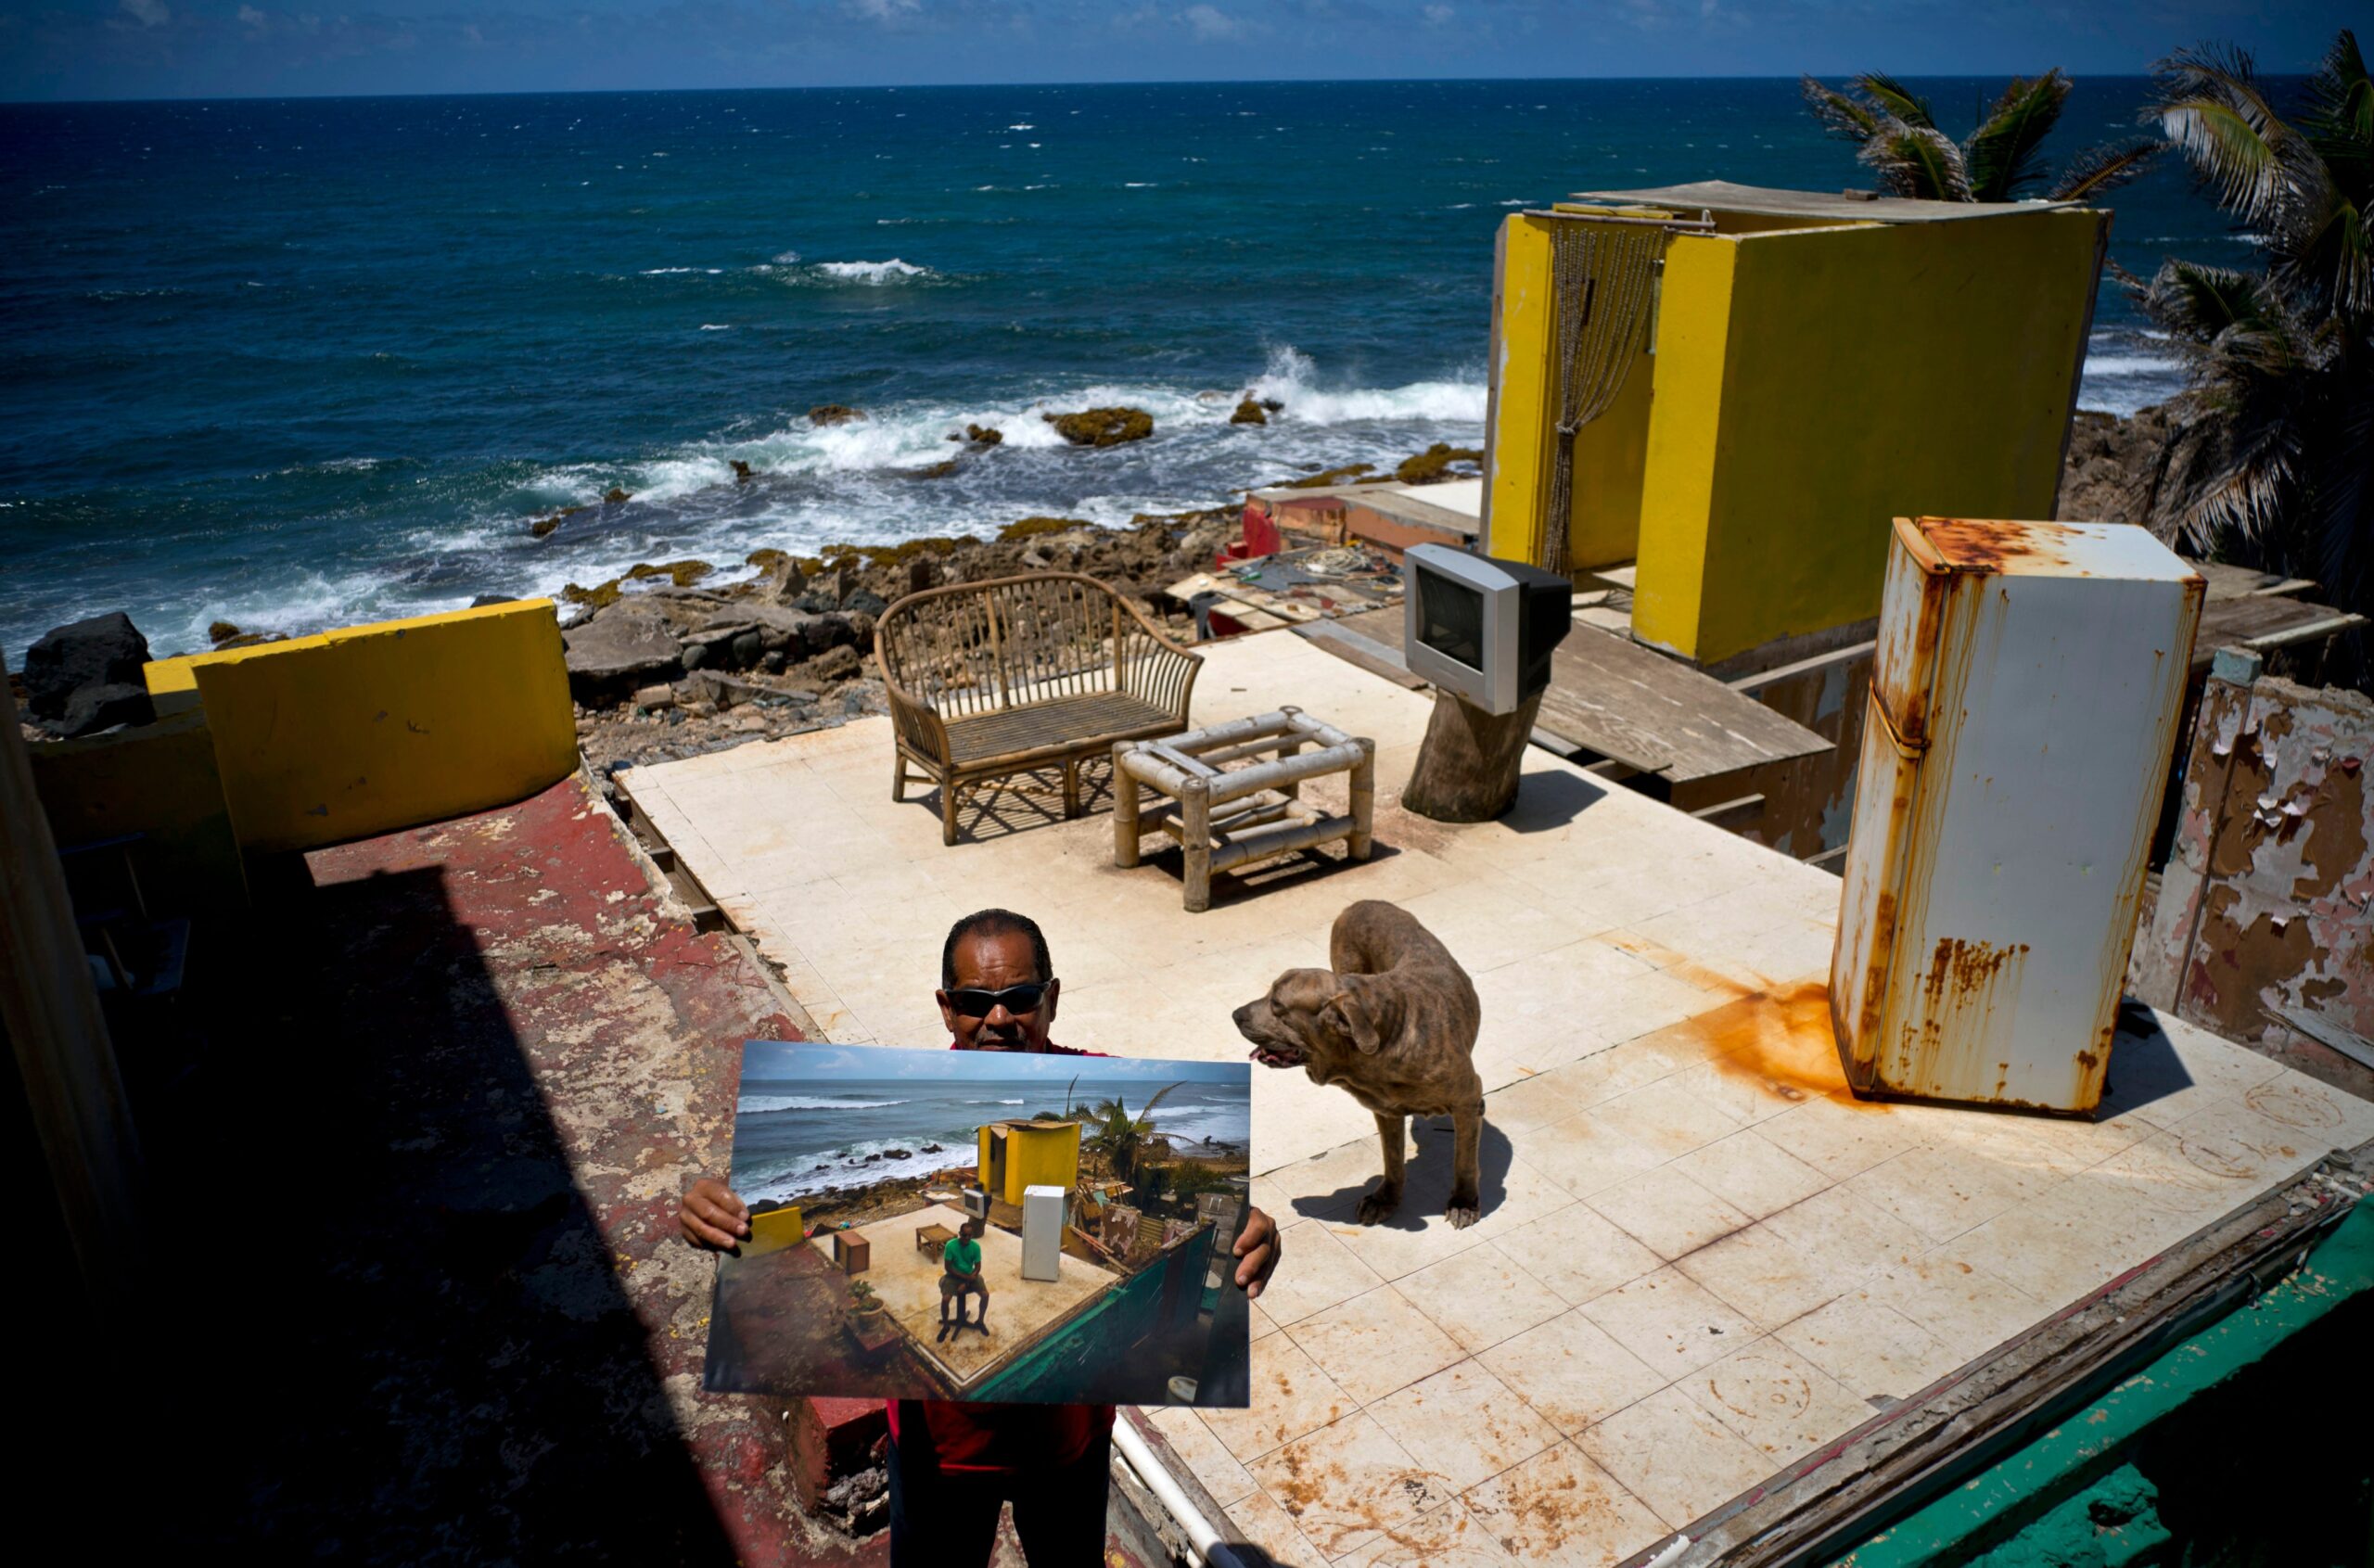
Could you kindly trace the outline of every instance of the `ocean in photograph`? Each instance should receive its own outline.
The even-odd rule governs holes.
[[[0,644],[13,659],[47,626],[105,610],[128,609],[160,654],[204,648],[211,621],[277,634],[603,581],[634,562],[704,558],[733,579],[748,551],[987,532],[1028,515],[1099,520],[1220,504],[1236,489],[1482,438],[1493,231],[1505,212],[1576,191],[1710,179],[1826,190],[1870,185],[1848,146],[1823,137],[1788,79],[1761,80],[1167,84],[0,106]],[[2248,265],[2255,251],[2169,163],[2115,195],[2111,259],[2140,274],[2169,254]],[[2106,279],[2080,402],[2125,413],[2174,390],[2176,365]],[[2046,161],[2136,131],[2140,79],[2080,79]],[[1110,403],[1150,411],[1153,438],[1105,451],[1068,448],[1039,415]],[[2000,82],[1919,81],[1956,128]],[[618,487],[633,496],[538,540],[530,520]],[[951,433],[977,422],[1005,435],[941,475]],[[1246,390],[1283,404],[1266,427],[1228,422]],[[806,411],[828,402],[862,407],[865,420],[820,428]]]
[[[1025,1091],[1010,1086],[975,1082],[938,1083],[908,1078],[773,1078],[745,1076],[738,1101],[731,1185],[747,1202],[790,1201],[975,1163],[975,1129],[983,1123],[1065,1110],[1063,1079]],[[1250,1140],[1249,1087],[1241,1073],[1236,1082],[1180,1082],[1153,1113],[1155,1130],[1179,1146],[1212,1142],[1244,1151]],[[1117,1095],[1134,1115],[1172,1079],[1157,1077],[1082,1082],[1073,1103],[1076,1114]]]

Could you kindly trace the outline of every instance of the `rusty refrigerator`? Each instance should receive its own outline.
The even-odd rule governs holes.
[[[1898,518],[1890,548],[1832,979],[1832,1008],[1843,1065],[1858,1093],[2089,1113],[2100,1099],[2145,871],[2184,700],[2203,580],[2144,529],[2122,525]]]

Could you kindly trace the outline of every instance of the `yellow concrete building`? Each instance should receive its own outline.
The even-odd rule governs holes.
[[[1526,559],[1547,528],[1564,368],[1552,253],[1557,226],[1622,217],[1712,218],[1704,231],[1672,233],[1654,287],[1644,339],[1612,404],[1576,433],[1567,530],[1570,565],[1580,568],[1637,559],[1632,630],[1639,639],[1704,665],[1876,615],[1891,519],[1897,516],[2051,516],[2108,231],[2109,213],[2064,203],[1965,204],[1848,198],[1708,183],[1656,189],[1595,193],[1503,223],[1496,256],[1485,528],[1492,555]]]
[[[249,852],[302,849],[507,804],[557,782],[578,766],[574,718],[555,609],[550,600],[532,600],[346,628],[276,643],[153,662],[146,668],[147,683],[160,712],[173,715],[202,705],[233,831],[241,848]]]
[[[1015,1121],[985,1124],[977,1128],[979,1174],[982,1188],[998,1200],[1019,1207],[1028,1186],[1052,1185],[1069,1191],[1077,1184],[1081,1141],[1080,1125],[1078,1121]]]

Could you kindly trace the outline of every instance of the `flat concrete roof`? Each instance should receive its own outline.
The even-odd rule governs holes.
[[[983,1280],[992,1293],[988,1314],[990,1334],[965,1330],[944,1343],[938,1342],[942,1267],[938,1250],[919,1250],[915,1238],[922,1228],[937,1224],[955,1232],[966,1220],[961,1210],[932,1205],[905,1215],[816,1237],[808,1243],[830,1257],[833,1234],[860,1234],[869,1242],[869,1268],[852,1278],[871,1284],[889,1312],[910,1336],[914,1348],[960,1389],[1000,1367],[1100,1291],[1121,1281],[1122,1275],[1067,1255],[1060,1256],[1056,1281],[1031,1281],[1021,1278],[1022,1238],[991,1224],[980,1238]],[[965,1307],[969,1317],[981,1315],[977,1299]]]
[[[2083,203],[2041,201],[1968,203],[1883,197],[1866,199],[1835,192],[1817,192],[1744,185],[1718,179],[1666,186],[1572,193],[1566,200],[1589,203],[1695,209],[1772,216],[1827,218],[1844,222],[1914,223],[1960,220],[2082,207]]]
[[[1251,1408],[1161,1410],[1153,1419],[1242,1535],[1283,1562],[1400,1559],[1619,1562],[2341,1148],[2374,1136],[2374,1107],[2174,1019],[2131,1009],[2112,1052],[2109,1099],[2096,1122],[1854,1099],[1838,1068],[1825,993],[1839,881],[1533,749],[1516,807],[1499,822],[1449,827],[1398,807],[1431,701],[1288,635],[1206,644],[1193,719],[1205,724],[1291,703],[1378,745],[1374,860],[1306,859],[1244,880],[1219,877],[1208,913],[1183,912],[1176,852],[1116,870],[1108,795],[1066,823],[1054,775],[989,793],[960,815],[972,838],[946,848],[928,791],[891,804],[887,718],[625,773],[620,781],[832,1038],[917,1045],[945,1039],[931,995],[947,924],[989,902],[1040,919],[1064,987],[1053,1037],[1069,1046],[1150,1056],[1238,1058],[1248,1049],[1228,1016],[1285,966],[1325,965],[1329,923],[1352,899],[1382,897],[1418,915],[1471,970],[1484,1010],[1476,1064],[1487,1090],[1481,1220],[1459,1230],[1444,1224],[1451,1140],[1440,1122],[1419,1125],[1400,1213],[1363,1227],[1351,1211],[1381,1166],[1372,1117],[1347,1094],[1290,1070],[1255,1075],[1252,1199],[1284,1226],[1284,1262],[1253,1313]]]

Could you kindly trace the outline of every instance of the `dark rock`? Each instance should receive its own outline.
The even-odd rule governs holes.
[[[720,712],[773,695],[770,689],[747,681],[705,669],[689,673],[674,689],[677,701],[683,705],[706,703]]]
[[[619,487],[613,487],[604,494],[603,500],[605,504],[613,505],[621,504],[632,499],[631,493]]]
[[[1002,527],[997,537],[1000,542],[1013,542],[1027,540],[1040,535],[1093,528],[1094,524],[1083,519],[1033,515]]]
[[[819,679],[829,681],[846,680],[861,672],[863,661],[854,647],[844,645],[832,648],[815,657],[810,666],[810,672]]]
[[[760,657],[760,667],[771,674],[780,674],[786,666],[788,661],[785,650],[779,648],[766,651]]]
[[[572,697],[590,706],[604,705],[657,678],[670,678],[684,667],[684,649],[655,607],[629,600],[598,610],[591,618],[563,632]]]
[[[1150,437],[1155,426],[1151,414],[1142,410],[1125,407],[1104,407],[1061,414],[1049,413],[1041,416],[1073,445],[1106,447]]]
[[[102,682],[84,685],[74,691],[57,727],[68,737],[86,735],[121,725],[149,723],[155,717],[152,702],[145,684],[127,682]]]
[[[882,1157],[887,1159],[905,1159],[913,1157],[913,1153],[907,1149],[892,1148],[883,1152]]]
[[[561,508],[550,516],[536,520],[530,526],[531,536],[543,539],[555,531],[568,517],[587,510],[584,504],[573,504]]]
[[[693,643],[683,645],[680,657],[681,667],[687,670],[699,669],[714,662],[714,644],[703,643]]]
[[[867,417],[862,411],[845,405],[828,403],[812,407],[808,415],[813,425],[819,427],[837,426]]]
[[[734,472],[736,483],[747,483],[755,477],[755,473],[748,462],[742,460],[730,460]]]
[[[936,585],[938,574],[938,565],[932,558],[918,555],[908,563],[907,584],[909,593],[923,592]]]
[[[246,635],[238,626],[226,620],[219,620],[211,624],[208,630],[209,642],[218,648],[228,643]]]
[[[1000,428],[984,427],[975,424],[967,424],[964,438],[969,444],[981,447],[996,446],[1003,440],[1002,432]]]
[[[1462,449],[1437,442],[1423,452],[1402,461],[1396,469],[1395,479],[1403,484],[1421,484],[1434,482],[1449,477],[1452,468],[1479,467],[1485,453],[1479,449]]]
[[[922,1146],[921,1153],[927,1154],[937,1154],[944,1152],[943,1147],[936,1143],[927,1143]]]
[[[942,478],[954,476],[962,466],[957,459],[948,459],[911,471],[911,477],[918,478]]]
[[[1283,412],[1284,405],[1282,400],[1273,397],[1259,400],[1259,405],[1266,411],[1270,413]]]
[[[868,590],[860,589],[843,595],[840,606],[843,610],[878,618],[888,606],[887,601]]]
[[[491,593],[478,595],[474,597],[469,607],[476,608],[517,602],[516,596]]]
[[[1248,396],[1241,401],[1232,414],[1229,422],[1232,425],[1267,426],[1267,415],[1261,404]]]
[[[124,613],[113,612],[51,629],[29,649],[22,672],[28,708],[37,719],[64,719],[77,692],[85,687],[124,685],[146,687],[143,668],[150,657],[147,642]]]
[[[1373,465],[1366,463],[1356,463],[1324,470],[1284,481],[1281,488],[1323,488],[1357,479],[1372,473]]]
[[[736,634],[731,643],[735,668],[747,668],[758,662],[765,651],[759,631],[754,629]]]

